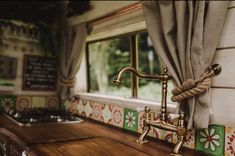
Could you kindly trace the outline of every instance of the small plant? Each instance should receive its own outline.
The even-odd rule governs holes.
[[[55,42],[52,31],[48,27],[45,23],[41,22],[36,24],[39,28],[40,37],[39,39],[40,43],[44,49],[45,50],[45,54],[47,55],[56,56],[54,57],[58,56],[58,51],[56,49]]]

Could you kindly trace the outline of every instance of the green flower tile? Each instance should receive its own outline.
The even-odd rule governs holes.
[[[125,108],[124,111],[124,129],[128,129],[129,130],[137,132],[135,131],[137,131],[138,123],[138,115],[137,111],[133,110],[134,109]]]
[[[225,137],[224,139],[225,133],[224,126],[214,125],[210,125],[208,129],[198,130],[196,130],[196,150],[201,151],[209,155],[218,156],[223,156],[224,154],[224,143]]]
[[[15,109],[16,103],[16,96],[9,96],[11,95],[8,96],[0,95],[0,111],[2,112],[4,108],[5,105],[10,105],[14,107]]]

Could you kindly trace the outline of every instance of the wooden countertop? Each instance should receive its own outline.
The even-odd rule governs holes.
[[[114,156],[119,155],[123,156],[140,155],[142,156],[149,155],[165,156],[169,155],[175,145],[162,141],[148,137],[149,142],[145,144],[138,144],[134,141],[138,138],[139,134],[135,133],[122,129],[114,127],[88,119],[85,119],[83,123],[67,124],[41,124],[33,125],[29,127],[25,127],[19,126],[6,117],[2,115],[0,117],[0,132],[1,132],[9,136],[25,148],[30,149],[34,151],[40,156],[85,156]],[[182,152],[183,152],[185,156],[199,156],[204,154],[196,152],[190,149],[182,148]]]

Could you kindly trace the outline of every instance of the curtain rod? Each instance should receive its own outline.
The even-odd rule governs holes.
[[[112,18],[122,15],[129,13],[129,12],[138,10],[142,8],[142,4],[139,2],[132,4],[126,7],[121,9],[121,10],[115,12],[104,16],[97,19],[93,20],[89,22],[88,21],[88,25],[93,25],[106,21],[110,20]]]

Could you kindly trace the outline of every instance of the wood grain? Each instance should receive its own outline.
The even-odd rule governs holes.
[[[35,152],[39,153],[38,156],[44,156],[42,153],[49,149],[50,156],[57,156],[56,152],[65,150],[64,153],[74,149],[76,153],[70,153],[74,155],[72,156],[77,156],[76,150],[79,148],[85,150],[85,151],[93,149],[89,148],[90,143],[85,142],[83,146],[83,141],[89,140],[93,140],[92,146],[100,152],[106,156],[104,153],[107,149],[109,153],[112,152],[114,147],[118,152],[123,150],[128,153],[128,152],[135,153],[130,155],[136,155],[138,150],[140,154],[152,155],[163,156],[169,155],[175,145],[169,143],[148,137],[150,141],[145,144],[138,144],[134,141],[138,138],[139,134],[128,131],[123,129],[117,128],[100,123],[90,120],[86,119],[83,123],[77,124],[40,124],[29,127],[20,127],[4,116],[0,116],[0,125],[5,129],[12,132],[17,136],[28,146],[28,149],[32,148]],[[204,154],[196,152],[189,149],[183,148],[182,150],[185,156],[199,156]],[[88,155],[91,156],[98,154],[94,151]],[[94,138],[106,138],[103,140],[94,140]],[[56,148],[56,144],[60,146],[60,148]],[[115,155],[115,153],[112,153],[110,155]],[[124,148],[131,150],[124,150]],[[106,149],[104,152],[103,149]],[[66,150],[66,148],[70,148]],[[32,151],[32,155],[34,155]]]
[[[149,155],[145,153],[131,147],[125,145],[116,141],[106,138],[95,138],[91,139],[88,139],[81,141],[63,143],[44,144],[31,147],[38,151],[39,155],[48,156],[52,155],[61,156],[65,156],[63,155],[70,156],[93,156],[91,155],[100,156],[120,156],[118,155],[125,156],[129,156],[133,155],[138,156],[147,156]]]

